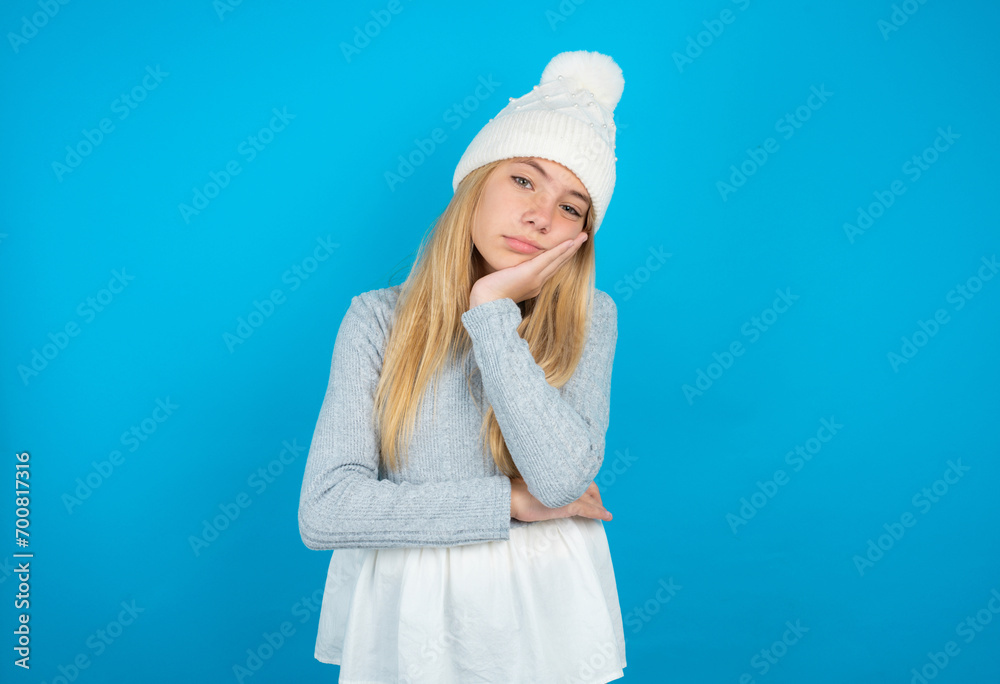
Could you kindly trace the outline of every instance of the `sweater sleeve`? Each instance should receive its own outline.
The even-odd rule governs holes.
[[[335,341],[330,378],[307,458],[298,511],[300,535],[309,549],[414,547],[419,546],[449,546],[510,539],[510,480],[505,475],[418,484],[378,479],[380,450],[372,416],[375,390],[381,369],[384,333],[365,295],[354,296],[341,324]]]
[[[484,391],[492,406],[509,451],[531,494],[548,508],[565,506],[582,496],[598,472],[603,461],[610,410],[610,383],[617,336],[617,308],[610,296],[601,290],[595,290],[592,315],[584,352],[572,377],[559,390],[549,384],[541,367],[535,361],[526,342],[516,330],[522,319],[518,305],[509,297],[477,305],[462,314],[462,321],[472,340],[474,353],[482,375]]]

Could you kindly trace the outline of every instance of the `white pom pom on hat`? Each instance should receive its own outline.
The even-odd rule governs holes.
[[[561,77],[577,84],[577,90],[590,90],[601,105],[610,111],[614,110],[623,93],[624,81],[621,69],[609,56],[596,52],[577,51],[561,53],[555,56],[544,69],[539,84],[545,84],[557,81]]]
[[[544,69],[538,85],[521,97],[513,99],[477,133],[459,161],[453,179],[453,191],[472,170],[493,161],[518,157],[539,157],[562,164],[576,175],[587,190],[594,206],[596,220],[592,230],[596,232],[603,220],[615,186],[615,128],[613,112],[620,100],[624,87],[622,71],[611,57],[597,52],[570,51],[557,54]]]

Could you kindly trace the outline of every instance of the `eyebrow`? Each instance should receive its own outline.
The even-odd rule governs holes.
[[[534,160],[526,160],[522,161],[517,161],[516,163],[528,165],[536,169],[547,181],[551,181],[551,179],[542,167]],[[575,190],[570,190],[569,193],[579,198],[589,206],[590,204],[590,199],[586,196]]]

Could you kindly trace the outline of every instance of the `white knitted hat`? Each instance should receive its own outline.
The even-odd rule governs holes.
[[[616,178],[615,131],[613,112],[622,95],[624,84],[621,68],[608,56],[597,52],[572,51],[557,54],[543,70],[539,84],[520,98],[510,98],[510,102],[478,132],[461,157],[453,178],[453,191],[471,170],[493,161],[518,157],[539,157],[562,164],[576,175],[587,190],[593,203],[596,219],[593,229],[595,234],[602,221],[613,192]]]

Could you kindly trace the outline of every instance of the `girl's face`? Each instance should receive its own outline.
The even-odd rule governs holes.
[[[581,181],[564,165],[545,159],[533,157],[503,160],[486,183],[472,230],[473,241],[482,258],[485,276],[499,269],[515,266],[578,235],[582,231],[590,203],[590,197]]]

